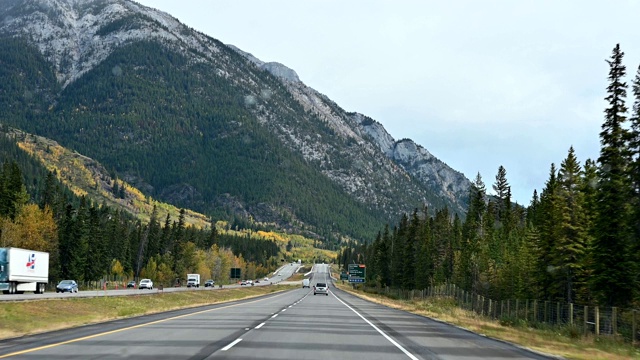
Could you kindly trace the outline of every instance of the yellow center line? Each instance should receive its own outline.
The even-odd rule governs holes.
[[[191,313],[154,321],[147,323],[132,326],[114,330],[78,338],[56,343],[34,348],[24,350],[3,355],[0,355],[0,359],[6,358],[51,348],[59,346],[77,342],[112,334],[143,327],[181,318],[224,309],[271,299],[284,295],[283,293],[271,297],[245,302],[239,304],[229,305],[213,309],[199,311]]]

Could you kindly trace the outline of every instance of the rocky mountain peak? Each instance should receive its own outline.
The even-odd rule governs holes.
[[[273,75],[281,79],[291,82],[301,82],[296,72],[292,69],[280,63],[276,62],[264,62],[254,56],[250,53],[246,52],[231,44],[226,44],[231,48],[250,61],[260,68],[269,72]]]

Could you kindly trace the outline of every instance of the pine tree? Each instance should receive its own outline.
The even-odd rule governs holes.
[[[630,119],[631,125],[629,145],[630,149],[630,176],[632,183],[633,196],[631,205],[633,210],[631,222],[631,226],[633,233],[633,253],[637,255],[634,260],[636,266],[640,266],[640,66],[639,66],[635,77],[632,82],[632,91],[635,99]],[[640,288],[640,278],[638,285]]]
[[[458,285],[468,289],[477,289],[479,285],[480,253],[484,235],[484,217],[486,209],[486,189],[479,172],[469,190],[469,209],[462,230],[462,240],[463,244],[460,251],[460,275],[462,282]]]
[[[635,264],[631,258],[631,233],[629,225],[630,212],[631,184],[628,176],[629,160],[629,152],[626,141],[629,136],[624,128],[627,110],[625,103],[627,85],[623,80],[627,69],[622,63],[623,54],[618,43],[614,49],[609,65],[610,69],[607,101],[609,106],[605,111],[605,118],[600,135],[602,145],[599,160],[598,214],[595,225],[596,229],[593,250],[594,268],[592,281],[595,294],[602,304],[617,306],[626,306],[632,299],[636,279]]]
[[[584,208],[584,196],[580,187],[582,180],[581,175],[582,171],[575,155],[573,147],[571,147],[567,157],[562,163],[559,172],[558,180],[559,184],[558,191],[561,209],[561,231],[554,254],[555,262],[562,270],[565,278],[560,280],[565,284],[567,302],[572,303],[575,299],[576,276],[581,273],[584,263],[585,249],[588,237],[587,220]]]
[[[509,216],[511,209],[511,189],[506,177],[507,173],[505,168],[501,165],[498,170],[498,173],[495,178],[495,182],[493,185],[493,189],[496,193],[496,197],[499,199],[497,208],[498,212],[497,216],[497,220],[508,226],[511,222]]]
[[[558,194],[559,182],[557,178],[557,171],[555,166],[552,162],[549,177],[542,192],[539,207],[539,226],[540,242],[538,248],[538,264],[537,268],[538,282],[541,294],[546,299],[556,299],[562,296],[561,290],[557,281],[558,271],[557,262],[555,258],[555,253],[561,232],[561,226],[559,222],[561,218],[560,200]]]

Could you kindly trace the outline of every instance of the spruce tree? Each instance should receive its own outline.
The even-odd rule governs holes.
[[[630,119],[631,125],[629,145],[630,149],[630,157],[631,165],[629,169],[632,186],[632,208],[633,210],[631,222],[631,226],[633,233],[633,253],[637,255],[634,260],[636,266],[640,266],[640,66],[632,83],[632,91],[635,99]],[[637,285],[640,286],[640,279]]]
[[[598,299],[602,304],[614,306],[624,306],[629,304],[633,297],[634,284],[636,280],[635,266],[630,254],[632,249],[630,245],[631,235],[629,223],[632,192],[630,180],[628,176],[629,160],[627,141],[629,136],[625,128],[627,108],[625,102],[627,85],[623,80],[627,70],[622,63],[623,54],[618,43],[614,49],[611,59],[607,61],[610,67],[606,101],[609,105],[605,111],[605,118],[600,135],[601,145],[598,174],[599,175],[598,198],[598,214],[595,225],[596,229],[593,250],[594,269],[592,279],[593,289]]]
[[[560,203],[561,217],[560,222],[561,230],[554,255],[556,259],[556,263],[562,270],[562,277],[559,282],[564,284],[566,295],[565,301],[572,303],[575,299],[576,276],[580,274],[584,264],[585,248],[588,236],[587,219],[584,208],[584,196],[580,188],[582,171],[572,146],[567,157],[562,163],[559,172],[558,180],[559,184],[558,190]]]

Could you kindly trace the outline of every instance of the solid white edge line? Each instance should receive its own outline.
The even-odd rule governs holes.
[[[240,338],[238,339],[237,339],[225,347],[220,350],[222,351],[226,351],[228,350],[241,341],[243,340]]]
[[[255,329],[259,329],[266,324],[264,322],[259,325],[255,327]]]
[[[363,316],[336,296],[332,291],[331,293],[334,297],[344,305],[356,314],[379,333],[408,356],[411,360],[420,360],[404,348],[394,340],[381,330]]]

